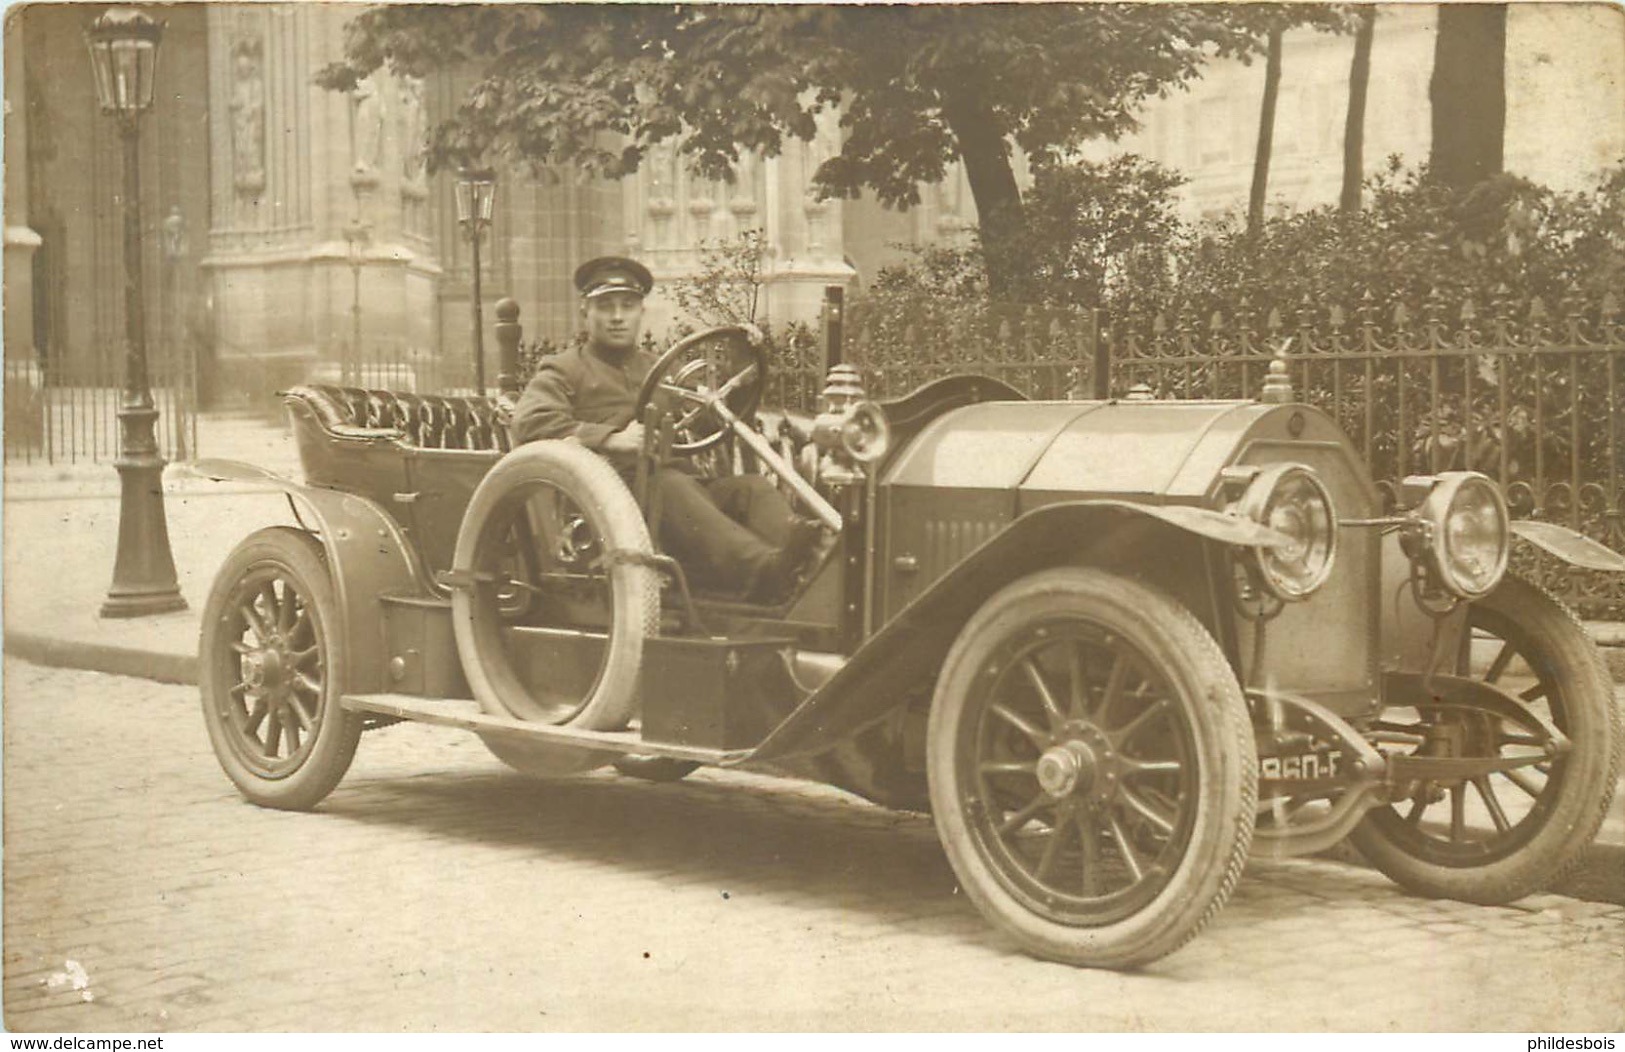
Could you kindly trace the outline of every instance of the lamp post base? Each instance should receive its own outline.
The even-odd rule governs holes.
[[[180,593],[168,535],[161,476],[165,462],[156,452],[123,456],[114,463],[122,481],[118,543],[113,580],[99,614],[105,618],[130,618],[187,609],[187,604]]]

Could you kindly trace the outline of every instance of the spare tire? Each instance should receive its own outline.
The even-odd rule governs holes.
[[[493,715],[593,730],[619,730],[634,716],[645,640],[659,631],[659,576],[647,559],[654,553],[645,521],[626,485],[603,458],[572,441],[541,441],[520,446],[502,458],[477,487],[464,514],[454,552],[453,629],[464,673],[482,710]],[[527,624],[584,630],[588,639],[604,638],[595,658],[543,671],[527,668],[514,649],[511,591],[503,591],[517,563],[515,544],[535,544],[538,580],[525,583],[537,601],[525,605]],[[606,764],[614,754],[489,735],[485,743],[499,759],[526,773],[554,777]],[[600,623],[582,624],[583,608]]]

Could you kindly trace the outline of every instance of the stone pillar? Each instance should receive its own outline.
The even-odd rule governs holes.
[[[34,362],[32,255],[42,242],[39,235],[29,226],[27,121],[21,110],[25,103],[25,57],[22,42],[22,18],[6,19],[4,37],[4,161],[6,177],[4,183],[4,355],[6,362]]]
[[[401,387],[416,385],[415,364],[432,356],[435,339],[435,284],[440,271],[433,257],[427,184],[419,148],[425,125],[422,85],[376,73],[351,94],[330,92],[311,83],[316,70],[341,57],[344,22],[356,12],[344,5],[244,5],[210,5],[209,18],[212,231],[208,259],[221,375],[237,378],[233,398],[264,405],[275,390],[311,377]]]
[[[24,57],[21,17],[10,17],[5,20],[4,45],[4,260],[4,356],[5,364],[3,420],[5,442],[16,447],[35,448],[44,434],[43,377],[35,349],[33,268],[35,252],[43,242],[29,224],[28,195],[28,160]]]
[[[821,312],[825,286],[849,284],[857,274],[845,257],[843,215],[846,205],[842,200],[818,201],[813,190],[813,176],[821,165],[840,151],[839,114],[827,111],[818,120],[818,133],[811,142],[788,143],[781,157],[769,163],[777,193],[769,202],[770,225],[768,230],[774,250],[768,274],[767,305],[775,322],[802,321],[815,322]]]

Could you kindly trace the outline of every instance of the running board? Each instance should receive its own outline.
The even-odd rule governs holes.
[[[400,694],[343,695],[341,705],[348,711],[386,715],[406,720],[468,730],[483,735],[493,735],[522,740],[583,747],[629,755],[658,756],[710,765],[726,765],[741,762],[751,750],[724,750],[670,743],[644,740],[638,731],[595,731],[495,716],[480,711],[476,702],[464,699],[432,699]]]

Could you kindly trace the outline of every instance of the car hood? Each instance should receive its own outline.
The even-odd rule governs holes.
[[[1238,443],[1265,417],[1286,408],[1249,402],[987,402],[963,407],[941,415],[896,456],[880,480],[882,484],[944,488],[1015,490],[1198,499],[1209,490],[1222,467],[1234,459]]]

